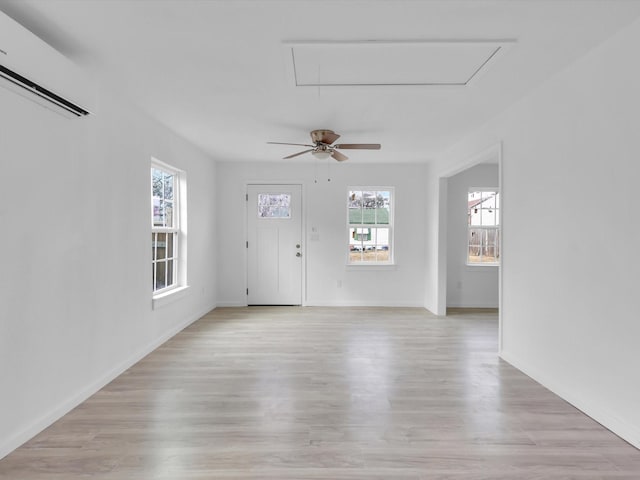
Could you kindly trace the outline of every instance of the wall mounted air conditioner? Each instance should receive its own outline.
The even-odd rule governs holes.
[[[90,106],[91,91],[82,71],[68,59],[28,30],[0,11],[0,85],[65,116],[73,118],[84,117],[90,113]]]

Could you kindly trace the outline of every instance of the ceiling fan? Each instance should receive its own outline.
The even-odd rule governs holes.
[[[331,157],[340,162],[347,160],[349,158],[337,150],[340,149],[362,149],[377,150],[381,149],[381,144],[333,144],[341,136],[331,130],[323,129],[310,131],[310,133],[313,144],[284,143],[280,142],[267,142],[268,144],[289,145],[312,147],[308,149],[285,157],[283,159],[288,159],[311,152],[316,158],[325,159]]]

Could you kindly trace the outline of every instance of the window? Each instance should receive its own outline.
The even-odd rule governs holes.
[[[281,194],[259,193],[258,196],[258,216],[262,218],[291,218],[291,194]]]
[[[151,205],[152,227],[152,287],[154,294],[162,293],[178,286],[181,259],[179,255],[180,227],[180,178],[181,172],[154,160],[151,167],[151,187],[152,192]]]
[[[392,242],[393,234],[393,188],[351,187],[348,192],[348,264],[391,264],[393,260]]]
[[[498,265],[500,260],[500,195],[496,188],[484,190],[480,189],[470,189],[468,193],[468,236],[467,265]]]

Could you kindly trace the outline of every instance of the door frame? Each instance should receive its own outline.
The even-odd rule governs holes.
[[[499,142],[465,159],[454,167],[438,175],[438,285],[438,315],[446,315],[447,271],[447,192],[448,178],[472,167],[490,160],[496,160],[498,165],[498,186],[500,193],[501,206],[504,205],[503,164],[503,143]],[[500,212],[500,262],[498,269],[498,354],[502,354],[503,342],[503,277],[504,255],[504,210]]]
[[[273,180],[275,181],[255,180],[257,181],[246,181],[244,184],[244,190],[243,194],[245,198],[243,230],[244,241],[248,242],[248,220],[249,208],[247,196],[248,196],[248,189],[250,185],[257,186],[273,186],[277,185],[296,186],[300,186],[301,192],[301,232],[302,246],[301,251],[302,255],[301,270],[301,306],[306,306],[307,302],[307,278],[306,274],[307,268],[307,230],[306,226],[307,208],[305,183],[302,181],[294,181],[290,180],[282,181]],[[249,267],[248,256],[248,248],[244,248],[244,280],[245,290],[248,289],[248,271]],[[245,293],[245,297],[244,305],[248,307],[248,297]]]

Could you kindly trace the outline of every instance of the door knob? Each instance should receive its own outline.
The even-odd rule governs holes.
[[[300,257],[303,255],[299,252],[297,252],[296,255],[296,257]]]
[[[296,244],[296,248],[298,248],[298,249],[302,246],[300,244]]]

